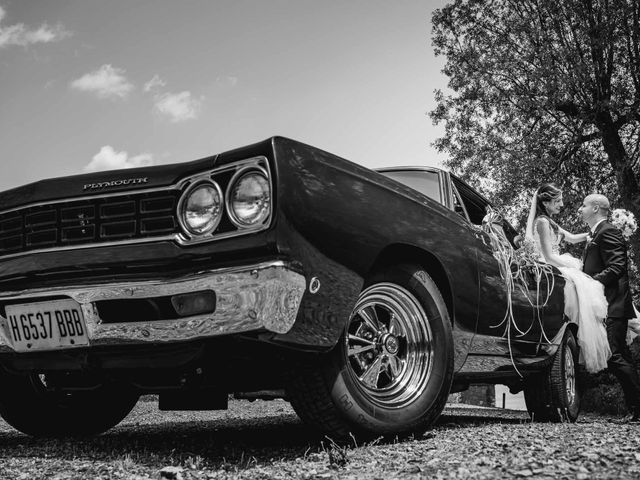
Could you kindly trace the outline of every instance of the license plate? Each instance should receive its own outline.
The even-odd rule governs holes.
[[[81,346],[89,344],[85,323],[80,305],[76,301],[69,299],[16,305],[9,305],[5,307],[7,318],[7,329],[13,341],[14,349],[19,352],[49,350],[61,348]]]

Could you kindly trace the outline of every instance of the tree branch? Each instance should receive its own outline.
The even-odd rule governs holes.
[[[555,105],[556,110],[563,113],[569,117],[573,117],[575,118],[581,116],[581,112],[579,107],[574,102],[568,101],[563,101],[565,102],[560,102]]]

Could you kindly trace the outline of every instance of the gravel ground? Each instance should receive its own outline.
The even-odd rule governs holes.
[[[297,478],[310,479],[474,478],[532,478],[563,479],[640,478],[640,425],[621,424],[616,417],[584,415],[577,424],[542,424],[529,422],[524,412],[495,409],[449,406],[435,427],[420,438],[339,446],[327,439],[319,440],[303,426],[286,401],[231,401],[227,412],[158,412],[156,402],[139,402],[133,412],[117,427],[99,437],[83,440],[32,439],[17,432],[4,423],[0,423],[0,479],[140,479],[144,478],[223,479],[228,478],[271,479]]]

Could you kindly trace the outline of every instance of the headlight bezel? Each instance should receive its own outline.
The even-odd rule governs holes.
[[[210,237],[219,225],[222,219],[225,208],[225,197],[219,184],[209,177],[194,179],[192,183],[187,187],[181,195],[177,207],[177,219],[183,233],[191,238],[201,238]],[[186,204],[193,192],[204,186],[209,186],[213,188],[218,196],[220,204],[217,215],[212,224],[208,226],[206,230],[201,232],[195,231],[189,226],[186,217]]]
[[[224,202],[224,207],[228,217],[232,224],[241,231],[245,232],[249,230],[254,230],[261,229],[270,222],[273,210],[273,189],[269,174],[265,169],[258,165],[247,165],[237,170],[232,177],[226,187]],[[246,176],[253,173],[262,176],[266,183],[268,188],[268,204],[266,216],[259,221],[254,223],[246,223],[239,219],[233,208],[231,196],[238,183]]]

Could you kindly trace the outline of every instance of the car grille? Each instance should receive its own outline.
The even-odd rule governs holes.
[[[178,231],[178,224],[175,215],[179,192],[170,190],[66,201],[27,207],[0,214],[0,255],[5,255],[50,248],[118,241],[129,241],[142,238],[171,235]]]

